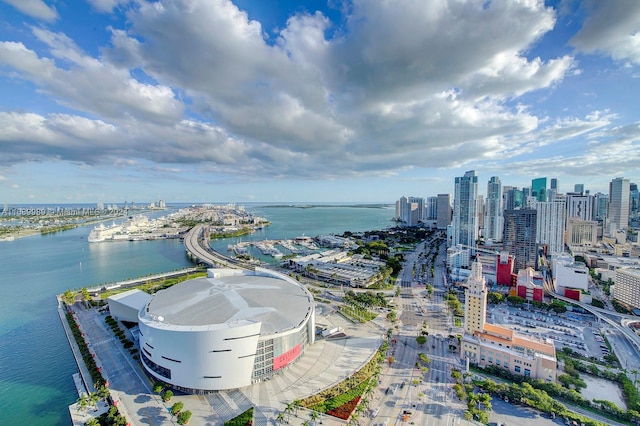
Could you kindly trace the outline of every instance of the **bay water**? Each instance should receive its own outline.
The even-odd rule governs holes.
[[[69,289],[77,289],[192,266],[185,253],[181,240],[88,243],[87,237],[93,226],[84,226],[55,234],[37,235],[0,243],[0,425],[70,425],[68,406],[76,401],[77,395],[71,376],[77,369],[56,310],[55,296]],[[271,225],[250,235],[211,242],[214,248],[226,254],[227,245],[242,241],[266,239],[286,239],[304,235],[311,236],[382,229],[392,226],[393,208],[388,205],[290,205],[246,204],[247,210],[270,221]]]

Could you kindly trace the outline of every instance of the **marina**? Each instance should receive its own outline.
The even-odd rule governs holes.
[[[264,240],[252,241],[245,241],[234,244],[227,245],[227,251],[231,252],[237,256],[252,256],[257,253],[252,252],[252,248],[256,249],[261,255],[271,257],[277,260],[286,257],[295,256],[299,255],[304,256],[318,252],[323,249],[311,237],[302,236],[291,239]]]

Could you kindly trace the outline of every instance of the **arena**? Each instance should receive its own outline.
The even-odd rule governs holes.
[[[150,375],[182,391],[193,393],[240,388],[270,377],[302,356],[308,344],[313,344],[315,336],[314,313],[314,301],[310,292],[290,277],[267,269],[257,268],[254,272],[231,269],[209,269],[207,277],[190,280],[158,292],[138,313],[140,353],[143,365]]]

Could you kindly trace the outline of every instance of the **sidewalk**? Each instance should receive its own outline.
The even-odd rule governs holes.
[[[77,365],[79,372],[73,375],[74,382],[78,393],[78,397],[89,394],[96,391],[92,381],[91,376],[85,364],[66,317],[66,312],[63,305],[58,298],[58,312],[68,341]],[[77,402],[69,406],[69,412],[74,426],[83,426],[89,419],[97,417],[108,410],[109,405],[100,400],[95,408],[88,407],[81,411]],[[79,323],[76,317],[76,322]]]

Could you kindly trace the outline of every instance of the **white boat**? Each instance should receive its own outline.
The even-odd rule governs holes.
[[[111,226],[105,227],[103,223],[95,227],[90,233],[88,237],[88,242],[92,243],[95,242],[99,242],[109,240],[113,240],[115,234],[122,232],[122,226],[114,223]]]

